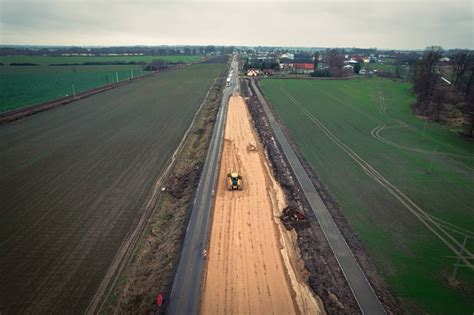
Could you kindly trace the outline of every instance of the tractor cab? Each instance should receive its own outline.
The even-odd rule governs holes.
[[[242,190],[242,176],[237,172],[229,172],[227,176],[227,189],[230,190]]]

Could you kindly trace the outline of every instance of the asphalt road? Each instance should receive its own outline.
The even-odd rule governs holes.
[[[361,310],[365,314],[385,314],[385,310],[367,279],[334,221],[295,153],[285,136],[266,101],[261,93],[254,80],[250,81],[258,97],[269,120],[272,129],[306,197],[331,247],[348,283]]]
[[[218,113],[206,159],[191,211],[191,215],[188,224],[178,267],[173,284],[172,290],[167,311],[168,314],[195,314],[199,313],[201,284],[205,261],[203,253],[208,243],[209,232],[211,220],[212,208],[214,200],[214,193],[219,172],[219,168],[224,132],[224,125],[226,120],[227,104],[229,97],[233,92],[238,90],[237,62],[232,60],[233,76],[230,86],[224,89],[221,105]]]

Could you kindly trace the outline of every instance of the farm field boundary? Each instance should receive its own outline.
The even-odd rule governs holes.
[[[81,92],[76,94],[76,96],[72,95],[71,96],[53,100],[42,103],[19,108],[11,111],[0,113],[0,125],[36,114],[42,112],[49,110],[56,107],[68,104],[75,101],[125,85],[140,80],[145,79],[151,76],[156,75],[160,73],[171,71],[185,67],[183,66],[178,66],[178,67],[171,69],[163,71],[159,71],[151,73],[138,77],[124,81],[119,82],[104,86],[95,88],[87,91]]]
[[[65,105],[78,100],[122,86],[126,85],[130,83],[145,79],[158,74],[176,70],[185,67],[207,61],[205,60],[202,61],[194,62],[183,65],[179,65],[172,68],[153,72],[140,76],[126,80],[124,80],[84,91],[73,95],[37,104],[26,106],[0,113],[0,125],[39,113],[60,106]]]
[[[17,56],[0,56],[0,62],[7,66],[12,63],[21,66],[24,64],[33,64],[42,66],[71,65],[87,65],[91,63],[148,63],[156,59],[163,60],[169,62],[183,62],[181,63],[196,62],[205,55],[159,55],[155,56],[141,55],[103,56],[29,56],[19,55]]]

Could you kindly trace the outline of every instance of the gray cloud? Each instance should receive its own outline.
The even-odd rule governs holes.
[[[410,49],[423,48],[429,45],[440,45],[446,48],[474,48],[474,10],[472,1],[352,1],[308,1],[288,2],[267,0],[256,2],[248,1],[220,1],[212,2],[194,1],[180,2],[143,0],[139,1],[56,1],[52,0],[8,1],[0,0],[0,43],[5,44],[113,45],[208,44],[245,45],[304,46],[320,47],[349,46]]]

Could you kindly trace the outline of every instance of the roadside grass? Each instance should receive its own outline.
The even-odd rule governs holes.
[[[403,308],[410,314],[419,312],[469,314],[473,312],[474,273],[471,269],[461,267],[456,278],[459,282],[457,286],[452,286],[448,280],[453,271],[454,255],[425,225],[385,188],[372,178],[343,151],[322,132],[315,123],[298,108],[291,98],[325,125],[329,130],[429,214],[456,226],[473,232],[474,216],[472,209],[474,202],[474,143],[463,138],[446,126],[424,121],[414,116],[409,104],[414,101],[410,84],[378,78],[350,80],[281,80],[267,79],[262,81],[262,89],[306,159],[335,198],[344,214],[361,240],[394,294],[401,300]],[[469,237],[466,248],[474,252],[474,239]],[[448,231],[459,243],[464,239],[461,235]],[[383,97],[386,110],[382,110],[379,92]],[[383,125],[387,126],[375,136],[376,128]]]
[[[143,62],[148,63],[155,59],[160,59],[172,62],[192,62],[200,60],[203,56],[199,55],[187,56],[176,55],[166,56],[24,56],[21,55],[17,56],[0,56],[0,63],[2,63],[6,66],[12,63],[31,63],[45,66],[53,64],[80,64],[88,62]]]

